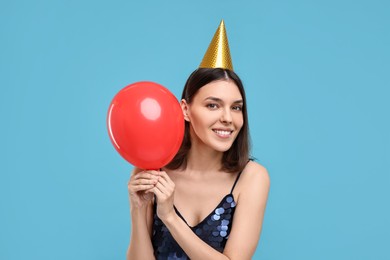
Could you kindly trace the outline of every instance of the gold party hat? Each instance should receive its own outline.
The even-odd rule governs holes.
[[[233,71],[233,67],[231,59],[227,36],[225,28],[224,21],[222,20],[207,50],[199,67],[202,68],[221,68],[228,69]]]

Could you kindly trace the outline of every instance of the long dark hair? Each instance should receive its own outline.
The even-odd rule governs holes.
[[[229,150],[225,151],[222,158],[222,170],[229,172],[238,172],[243,170],[249,159],[250,143],[248,120],[246,105],[246,98],[243,85],[239,77],[232,71],[226,69],[218,68],[213,69],[207,68],[199,68],[190,75],[186,83],[182,93],[182,99],[185,99],[188,104],[192,103],[193,98],[199,89],[211,82],[218,80],[232,80],[237,86],[243,99],[243,106],[242,110],[243,116],[243,126]],[[187,156],[191,147],[190,128],[189,122],[185,121],[185,130],[183,142],[178,152],[171,162],[166,167],[172,170],[182,168],[180,169],[185,169],[187,165]]]

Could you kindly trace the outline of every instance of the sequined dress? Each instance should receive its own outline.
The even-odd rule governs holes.
[[[241,174],[241,171],[237,177],[229,194],[227,194],[210,214],[202,221],[194,227],[189,226],[185,219],[180,213],[174,205],[174,208],[179,217],[187,224],[196,235],[219,252],[223,252],[226,243],[230,233],[234,214],[235,211],[236,203],[232,194],[235,186]],[[190,259],[174,239],[165,225],[158,217],[156,211],[157,204],[155,202],[153,209],[154,209],[153,218],[153,228],[152,243],[156,260]]]

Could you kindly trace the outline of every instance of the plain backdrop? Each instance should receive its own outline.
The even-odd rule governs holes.
[[[390,190],[390,49],[390,1],[381,0],[330,0],[326,1],[298,0],[220,1],[214,0],[182,1],[118,1],[0,0],[0,260],[124,259],[129,240],[130,226],[127,184],[132,166],[121,158],[110,143],[106,127],[106,117],[109,103],[117,92],[128,84],[143,80],[155,81],[167,87],[179,98],[184,84],[190,73],[197,68],[221,19],[225,21],[235,70],[243,80],[247,93],[253,156],[268,169],[271,179],[271,188],[261,237],[254,259],[326,260],[331,259],[390,259],[390,210],[389,206]]]

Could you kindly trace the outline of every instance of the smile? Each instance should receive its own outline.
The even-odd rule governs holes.
[[[213,130],[217,135],[218,136],[223,138],[227,138],[230,137],[233,132],[233,130],[225,130],[213,129]]]

